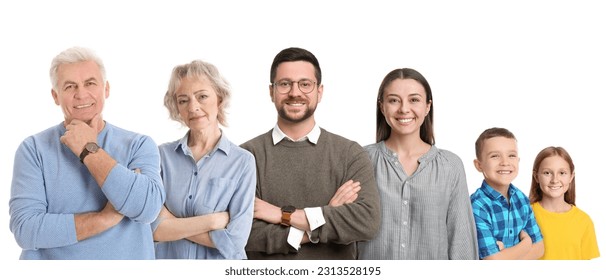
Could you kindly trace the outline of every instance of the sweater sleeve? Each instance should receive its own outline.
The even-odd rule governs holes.
[[[248,252],[271,254],[287,254],[293,252],[297,252],[287,243],[287,239],[289,231],[289,227],[274,224],[270,224],[264,221],[255,219],[252,224],[252,227],[246,248],[247,253]]]
[[[248,254],[252,253],[255,254],[259,253],[270,254],[287,254],[291,252],[297,252],[288,244],[287,240],[289,228],[281,225],[271,224],[261,220],[253,219],[252,226],[245,249]],[[258,151],[255,147],[260,144],[254,141],[250,141],[241,145],[241,147],[251,152],[255,158],[257,166],[256,196],[262,199],[264,198],[260,190],[260,179],[259,170],[263,170],[264,166],[263,165],[266,158],[265,153]],[[261,144],[269,145],[266,143],[269,139],[271,131],[265,135],[266,142],[261,142]]]
[[[48,204],[46,193],[45,180],[42,169],[43,162],[39,155],[33,138],[27,138],[16,151],[11,189],[11,195],[9,203],[10,211],[10,228],[19,246],[26,250],[61,247],[77,243],[74,219],[74,214],[52,213],[47,212]]]
[[[120,164],[116,164],[107,177],[102,189],[108,200],[113,204],[117,211],[135,221],[141,223],[152,223],[157,217],[165,200],[165,193],[160,174],[160,158],[158,149],[156,145],[150,137],[143,136],[132,144],[132,158],[126,166]],[[140,174],[132,171],[136,169],[140,169]]]
[[[353,242],[370,240],[377,234],[379,229],[381,218],[378,189],[371,161],[366,151],[358,144],[352,141],[343,155],[343,160],[342,165],[344,177],[342,178],[341,185],[349,180],[359,181],[361,185],[361,189],[358,194],[358,199],[352,203],[342,205],[337,207],[325,206],[322,207],[326,223],[322,226],[312,232],[312,239],[319,238],[319,242],[326,243],[349,244]]]

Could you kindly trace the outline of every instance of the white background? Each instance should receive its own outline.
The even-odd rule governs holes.
[[[518,138],[521,161],[519,175],[513,183],[528,194],[533,159],[542,148],[552,145],[565,147],[571,154],[577,168],[577,205],[592,216],[604,255],[606,243],[606,222],[602,205],[605,184],[603,178],[604,141],[603,122],[606,118],[602,103],[606,89],[604,81],[606,61],[604,35],[606,19],[599,1],[369,1],[92,1],[1,1],[0,6],[0,75],[3,99],[1,105],[2,135],[0,179],[4,190],[0,192],[0,260],[19,272],[45,275],[46,264],[39,264],[41,271],[27,269],[32,263],[17,262],[20,251],[9,229],[8,207],[14,152],[24,138],[61,122],[63,113],[52,101],[48,71],[51,59],[62,50],[74,46],[93,48],[105,62],[111,90],[104,114],[106,120],[116,125],[151,136],[158,144],[178,139],[186,132],[178,123],[170,120],[162,102],[172,67],[198,58],[213,63],[232,84],[233,98],[228,117],[229,126],[223,130],[234,143],[239,144],[272,128],[277,117],[268,93],[269,70],[272,59],[282,49],[293,46],[306,48],[316,55],[323,70],[324,96],[315,117],[322,127],[365,145],[375,142],[375,100],[381,79],[392,69],[406,67],[417,69],[427,78],[433,90],[436,145],[459,155],[465,163],[470,194],[480,186],[482,178],[473,166],[475,138],[486,128],[498,126],[510,129]],[[421,274],[431,264],[469,274],[480,266],[489,275],[512,267],[463,262],[423,262],[424,266],[412,266],[383,262],[387,268],[383,275],[402,275],[401,268]],[[539,277],[546,273],[562,278],[587,265],[542,265],[547,271],[536,272],[537,268],[523,267]],[[143,268],[163,276],[166,265],[154,266],[144,262]],[[195,272],[212,266],[196,263]],[[588,268],[596,269],[604,263],[599,259]],[[122,262],[110,263],[118,267],[127,267]],[[180,272],[191,266],[177,265]],[[82,262],[93,268],[97,262]],[[219,278],[220,269],[210,278]],[[50,272],[65,273],[57,268]]]

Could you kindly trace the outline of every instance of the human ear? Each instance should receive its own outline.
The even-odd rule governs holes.
[[[108,81],[106,81],[105,88],[105,98],[107,99],[109,97],[110,89],[110,85]]]
[[[271,83],[269,86],[269,94],[272,102],[275,102],[273,92],[273,86]]]
[[[476,169],[478,171],[482,173],[483,173],[482,166],[481,168],[481,163],[478,159],[474,159],[474,166]]]
[[[220,110],[221,109],[224,107],[223,98],[217,95],[216,94],[217,98],[217,106]]]
[[[53,98],[56,105],[60,105],[58,98],[59,98],[58,95],[58,93],[53,89],[51,89],[51,94]]]
[[[321,84],[317,86],[317,102],[320,103],[322,99],[323,93],[323,84]]]

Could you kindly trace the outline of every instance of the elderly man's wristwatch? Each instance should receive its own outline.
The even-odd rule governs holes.
[[[296,210],[297,209],[293,206],[289,205],[290,206],[283,206],[281,209],[282,213],[281,220],[281,225],[286,226],[291,226],[290,221],[291,223],[291,216]]]
[[[81,160],[82,164],[86,156],[90,155],[88,154],[96,153],[99,149],[100,148],[98,144],[94,142],[88,142],[85,146],[79,157],[80,157],[80,162]]]

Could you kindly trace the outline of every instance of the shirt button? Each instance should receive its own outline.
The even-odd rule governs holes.
[[[194,176],[197,176],[198,174],[198,172],[194,172]]]
[[[405,199],[403,202],[404,205],[407,205],[408,203],[407,199],[406,201]]]
[[[405,244],[401,244],[401,247],[404,248],[407,246]]]
[[[404,225],[406,226],[407,225],[407,221],[404,221],[403,224]]]
[[[192,199],[192,195],[189,195],[189,199]]]

